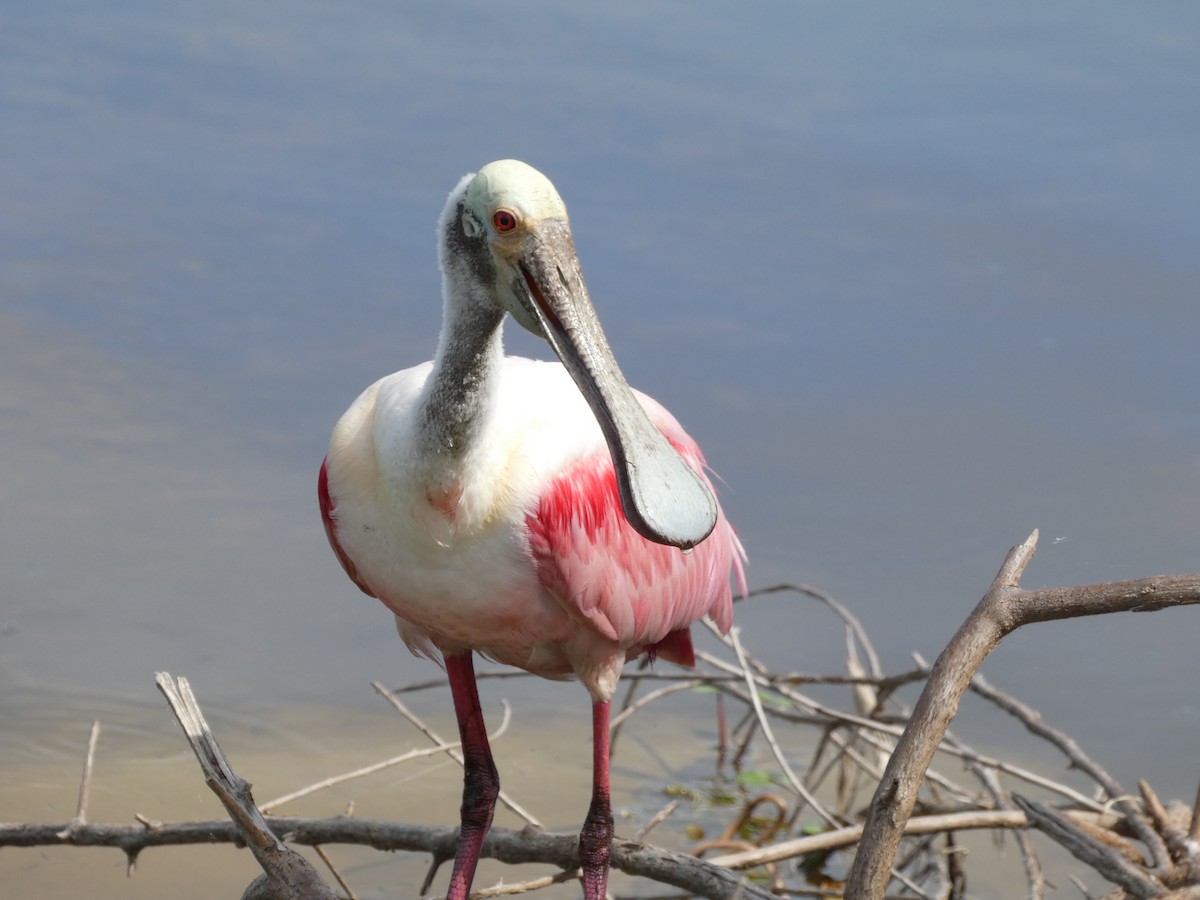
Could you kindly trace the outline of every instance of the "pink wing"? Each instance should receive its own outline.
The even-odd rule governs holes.
[[[649,651],[676,662],[691,663],[690,625],[707,613],[724,633],[732,623],[731,575],[744,595],[746,590],[743,568],[744,550],[720,509],[713,533],[688,553],[646,540],[629,525],[620,508],[614,468],[607,451],[579,461],[554,478],[526,519],[540,583],[600,633],[631,652]],[[699,447],[663,410],[666,420],[648,410],[669,441],[710,487]]]

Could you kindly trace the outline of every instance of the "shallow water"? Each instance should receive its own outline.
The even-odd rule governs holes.
[[[291,713],[274,710],[266,720],[254,716],[230,717],[219,710],[208,718],[235,771],[252,781],[255,799],[263,804],[312,784],[430,744],[390,709],[366,712],[308,707]],[[190,848],[153,847],[142,851],[133,874],[126,874],[123,855],[117,849],[41,848],[0,853],[0,881],[8,897],[120,896],[129,898],[238,896],[257,873],[250,855],[223,844]],[[134,813],[165,823],[225,818],[175,725],[145,709],[108,705],[100,712],[104,724],[96,748],[88,821],[133,824]],[[519,711],[493,744],[505,791],[547,829],[566,833],[577,830],[589,803],[590,718],[585,704],[571,711]],[[672,711],[636,717],[616,741],[613,771],[614,813],[622,834],[633,834],[674,798],[668,791],[685,771],[689,783],[711,774],[714,727],[711,696],[697,697]],[[74,815],[87,729],[79,726],[85,711],[49,707],[58,698],[48,697],[26,716],[27,730],[37,729],[38,746],[5,738],[0,744],[5,764],[0,783],[5,821],[66,822]],[[342,815],[442,826],[456,824],[462,770],[441,756],[406,761],[392,768],[325,789],[272,809],[279,814],[317,817]],[[325,849],[360,897],[411,896],[430,862],[425,854],[384,854],[365,848],[334,846]],[[715,834],[729,822],[729,810],[712,807],[701,798],[683,799],[682,810],[658,829],[654,838],[665,846],[680,848],[693,845],[682,825],[697,824]],[[453,716],[432,694],[404,696],[404,702],[444,737],[454,735]],[[544,866],[511,867],[485,861],[477,877],[480,885],[544,876]],[[514,688],[484,685],[485,706],[495,714],[493,734],[501,720],[499,699]],[[500,804],[495,825],[520,829],[526,821]],[[623,893],[639,889],[631,879],[616,874],[612,886]],[[577,885],[547,889],[545,897],[577,896]]]
[[[1194,361],[1200,325],[1200,179],[1197,169],[1200,16],[1187,7],[1020,3],[994,7],[770,4],[749,12],[713,4],[568,10],[549,4],[443,4],[433,9],[265,3],[169,7],[141,2],[67,3],[6,10],[0,30],[0,646],[0,817],[69,818],[83,743],[92,718],[147,743],[106,749],[115,799],[160,789],[146,760],[179,760],[183,795],[211,807],[152,682],[157,669],[190,676],[223,740],[288,771],[294,745],[359,744],[372,760],[395,752],[367,682],[397,683],[433,674],[400,648],[387,615],[348,584],[327,549],[314,506],[314,476],[332,423],[360,389],[382,374],[430,357],[440,317],[432,224],[456,178],[494,157],[522,157],[548,173],[567,200],[591,293],[627,376],[681,418],[727,484],[722,501],[752,554],[751,582],[807,581],[830,591],[862,616],[890,670],[907,667],[912,649],[932,658],[990,582],[1008,547],[1039,527],[1043,538],[1026,585],[1074,584],[1200,570],[1200,414]],[[1039,626],[1006,640],[984,672],[1071,733],[1129,787],[1146,776],[1167,796],[1192,797],[1200,706],[1194,697],[1196,614],[1177,611]],[[841,665],[839,627],[807,602],[774,597],[738,608],[745,641],[776,669],[825,671]],[[1006,718],[971,703],[955,727],[976,745],[1005,750],[1026,740]],[[523,686],[516,702],[587,716],[578,686]],[[25,896],[60,896],[41,852],[0,853],[0,865],[33,870]],[[116,853],[97,864],[115,870],[112,893],[130,896]],[[546,352],[509,328],[513,352]],[[138,805],[116,801],[105,813],[126,821]],[[213,867],[195,862],[199,896]]]

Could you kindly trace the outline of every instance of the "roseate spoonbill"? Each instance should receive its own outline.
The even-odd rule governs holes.
[[[320,506],[330,543],[351,580],[394,612],[400,636],[412,652],[443,662],[450,684],[465,757],[461,828],[447,897],[466,898],[499,789],[475,683],[472,653],[549,678],[579,678],[593,699],[593,798],[578,842],[586,899],[604,900],[613,827],[609,796],[609,704],[624,662],[643,653],[693,665],[689,626],[707,613],[723,631],[731,625],[731,576],[744,588],[742,547],[715,500],[699,448],[663,406],[625,384],[595,315],[579,266],[564,204],[548,179],[524,163],[504,159],[463,178],[451,193],[437,227],[445,315],[435,360],[382,378],[361,395],[336,425],[319,479]],[[506,313],[551,344],[562,365],[503,356],[500,327]]]

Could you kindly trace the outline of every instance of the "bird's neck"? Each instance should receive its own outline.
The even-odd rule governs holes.
[[[490,406],[496,371],[503,357],[501,330],[504,313],[489,302],[479,302],[479,298],[457,303],[448,289],[442,331],[432,373],[427,384],[421,409],[420,426],[425,449],[433,457],[448,462],[462,459],[474,444]]]

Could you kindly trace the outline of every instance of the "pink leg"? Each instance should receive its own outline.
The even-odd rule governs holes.
[[[445,658],[460,734],[464,759],[464,787],[461,811],[461,826],[453,869],[446,900],[466,900],[473,880],[483,841],[491,824],[495,804],[499,791],[499,779],[491,753],[479,700],[473,666],[472,652],[468,651],[461,654],[449,655]]]
[[[611,847],[614,831],[610,797],[609,766],[609,725],[610,701],[595,701],[593,708],[593,794],[591,803],[579,840],[579,853],[582,870],[585,900],[605,900]]]

